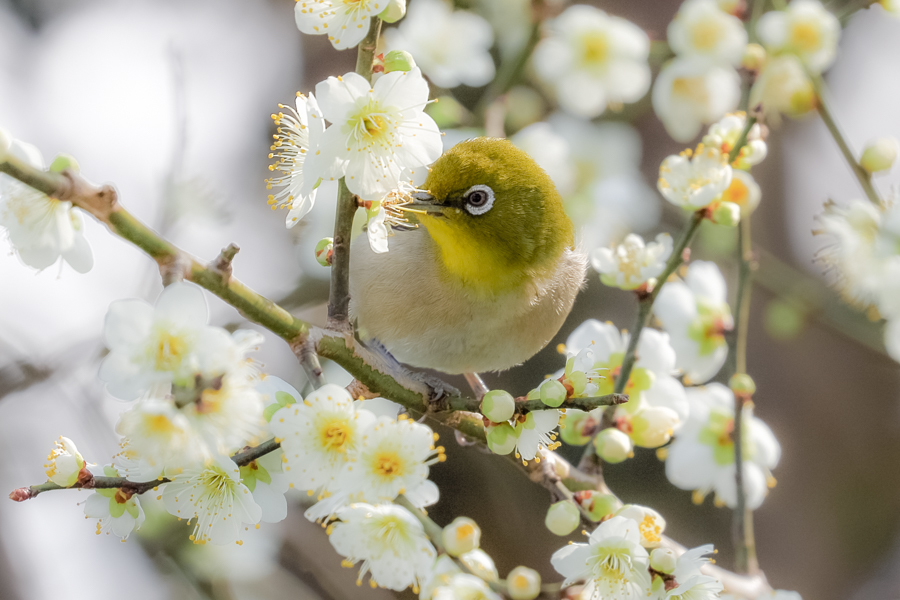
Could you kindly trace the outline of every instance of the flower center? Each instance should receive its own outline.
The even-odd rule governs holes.
[[[611,547],[601,547],[595,555],[593,559],[594,563],[592,570],[595,579],[604,581],[608,583],[617,583],[621,584],[627,582],[627,572],[631,571],[631,556],[625,548]]]
[[[791,30],[791,45],[805,52],[813,52],[819,48],[821,44],[821,38],[819,30],[814,24],[802,22],[794,25]]]
[[[605,35],[589,34],[582,39],[583,48],[582,59],[585,64],[595,66],[599,66],[607,61],[609,53],[609,43]]]
[[[363,105],[357,113],[348,120],[349,132],[356,144],[366,147],[377,146],[388,148],[392,147],[394,126],[392,116],[385,108],[380,106],[373,100],[369,100],[367,104]]]
[[[348,450],[349,443],[352,437],[352,430],[350,425],[345,419],[339,418],[332,418],[321,425],[320,430],[320,444],[326,451],[338,453],[344,453]]]
[[[404,462],[396,452],[390,451],[376,454],[374,461],[374,472],[379,475],[386,478],[400,477],[403,473]]]
[[[713,49],[718,43],[722,29],[719,25],[711,20],[704,20],[695,24],[691,30],[691,38],[693,46],[699,50],[707,51]]]
[[[673,95],[681,97],[683,100],[697,103],[702,106],[708,105],[709,101],[709,94],[703,77],[684,77],[675,79],[672,84]]]
[[[189,343],[186,336],[180,336],[160,327],[157,332],[156,341],[151,347],[152,359],[155,365],[156,371],[175,371],[180,365],[184,356],[189,350]]]
[[[661,541],[661,537],[662,529],[655,519],[647,513],[639,525],[639,529],[644,540],[654,543],[657,543]]]
[[[725,191],[722,196],[722,201],[726,201],[734,203],[743,208],[745,207],[749,196],[749,190],[744,182],[737,177],[734,177],[730,185]]]

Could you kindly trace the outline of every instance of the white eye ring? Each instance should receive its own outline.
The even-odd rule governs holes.
[[[466,211],[473,215],[481,215],[491,210],[495,198],[493,190],[487,185],[479,184],[471,187],[464,193],[465,207]]]

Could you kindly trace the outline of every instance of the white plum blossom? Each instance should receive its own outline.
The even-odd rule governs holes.
[[[393,501],[401,493],[416,507],[428,506],[437,502],[439,495],[438,487],[428,479],[429,466],[444,460],[443,448],[436,448],[434,434],[431,429],[404,416],[395,419],[383,416],[370,423],[360,432],[363,442],[353,461],[345,464],[336,486],[337,490],[347,494],[351,501],[376,503]]]
[[[705,146],[717,147],[723,155],[729,155],[740,138],[747,122],[747,114],[741,111],[729,114],[710,126],[707,134],[703,137],[702,142]],[[761,162],[767,156],[767,145],[762,136],[762,129],[758,122],[750,128],[745,142],[732,165],[735,169],[747,169]]]
[[[401,592],[411,586],[415,591],[430,578],[437,553],[426,535],[421,523],[407,509],[390,504],[375,505],[361,504],[350,504],[337,512],[338,521],[329,526],[329,540],[337,552],[346,558],[343,564],[350,566],[362,560],[358,578],[360,583],[368,572],[375,585]]]
[[[797,117],[809,112],[816,107],[817,95],[803,65],[795,55],[770,56],[751,89],[749,100],[751,106],[761,105],[767,120],[777,125],[780,121],[780,114]]]
[[[715,0],[686,0],[668,27],[667,36],[669,44],[674,52],[680,56],[691,56],[705,59],[711,64],[727,64],[735,67],[740,64],[748,39],[742,20],[722,10]]]
[[[718,148],[705,146],[700,144],[695,152],[687,150],[677,155],[670,155],[662,163],[659,170],[658,189],[665,199],[676,206],[689,210],[695,211],[706,207],[719,197],[730,185],[733,175],[732,167],[727,163],[727,155],[723,155]]]
[[[841,32],[840,21],[817,0],[792,0],[785,11],[768,11],[759,19],[756,29],[760,39],[770,53],[786,53],[793,54],[800,58],[810,71],[817,74],[822,72],[834,62],[837,52],[837,47]]]
[[[304,168],[307,172],[300,193],[311,191],[318,178],[333,179],[343,176],[348,189],[364,200],[378,200],[399,187],[401,181],[409,170],[429,165],[440,156],[442,149],[441,135],[433,119],[422,111],[428,101],[428,85],[417,67],[407,72],[395,71],[381,77],[372,85],[357,73],[349,73],[341,77],[330,77],[316,86],[316,95],[323,114],[331,124],[325,131],[318,146],[306,159]]]
[[[295,22],[300,32],[311,35],[326,35],[334,47],[339,50],[351,48],[359,44],[369,32],[371,18],[376,16],[387,8],[388,0],[356,0],[348,2],[340,0],[297,0],[295,7]]]
[[[112,534],[124,541],[134,530],[139,529],[145,518],[138,496],[120,488],[96,489],[87,499],[84,504],[84,513],[86,517],[98,519],[96,527],[96,534]],[[105,466],[103,470],[105,477],[118,477],[120,473],[110,466]]]
[[[615,512],[614,516],[622,517],[632,520],[638,524],[641,541],[641,545],[647,548],[655,548],[661,545],[662,540],[662,536],[666,526],[666,521],[658,512],[651,508],[644,506],[631,504],[627,504]]]
[[[241,482],[239,467],[228,457],[216,457],[204,466],[181,469],[169,476],[171,480],[165,487],[161,496],[166,509],[170,514],[189,521],[194,520],[192,533],[190,539],[196,544],[214,543],[218,545],[232,543],[241,544],[241,529],[259,523],[262,511],[248,488]]]
[[[740,209],[741,216],[748,216],[757,208],[761,200],[761,189],[752,174],[746,171],[734,169],[732,180],[729,186],[721,195],[719,202],[729,202],[737,205]]]
[[[661,289],[653,308],[655,314],[669,335],[669,339],[677,357],[675,366],[684,372],[686,380],[694,384],[706,382],[714,376],[725,362],[728,350],[724,334],[733,328],[733,320],[727,300],[725,280],[714,262],[696,261],[690,265],[683,281],[670,281]]]
[[[384,34],[386,48],[390,50],[405,50],[412,54],[425,75],[438,86],[452,88],[462,84],[478,88],[488,83],[494,78],[495,66],[489,51],[495,40],[490,24],[480,16],[469,11],[453,10],[452,5],[444,0],[418,0],[413,2],[406,17],[397,28],[388,29]]]
[[[641,537],[637,523],[630,519],[615,516],[600,524],[591,535],[587,544],[582,543],[570,544],[555,552],[551,558],[551,563],[556,571],[564,576],[564,587],[580,580],[593,586],[593,597],[632,600],[644,599],[649,593],[651,584],[649,570],[649,555],[640,543]]]
[[[593,118],[603,113],[610,104],[616,105],[638,101],[650,87],[650,70],[648,62],[650,41],[646,33],[634,24],[622,18],[610,15],[592,6],[577,4],[569,7],[557,17],[545,23],[547,34],[535,49],[533,60],[537,75],[552,88],[561,107],[574,115],[585,118]]]
[[[288,228],[295,226],[312,208],[315,202],[317,190],[313,189],[304,192],[309,186],[304,187],[305,178],[310,177],[318,179],[318,174],[305,172],[305,162],[311,148],[317,148],[321,136],[325,129],[325,122],[314,95],[304,96],[298,92],[296,100],[296,110],[291,106],[279,105],[280,111],[272,117],[277,128],[268,158],[276,160],[268,169],[277,174],[266,180],[267,190],[276,190],[268,195],[268,202],[273,208],[288,208],[285,221]]]
[[[556,436],[553,432],[559,424],[560,416],[560,410],[545,410],[533,411],[526,414],[524,420],[514,423],[516,438],[515,457],[524,461],[534,460],[542,449],[553,450],[562,444],[556,441]]]
[[[645,245],[643,239],[635,234],[629,234],[622,243],[613,248],[597,248],[591,254],[591,263],[594,269],[600,273],[602,282],[609,286],[629,290],[637,289],[662,273],[672,252],[672,238],[667,232],[657,236],[655,241]]]
[[[55,446],[47,458],[48,462],[44,465],[46,474],[50,481],[62,487],[70,487],[77,482],[80,474],[86,463],[84,459],[71,439],[61,436],[55,441]]]
[[[363,430],[376,419],[370,412],[356,409],[353,400],[345,389],[332,384],[326,384],[302,400],[297,393],[297,402],[275,412],[271,419],[269,426],[273,434],[280,439],[285,459],[285,472],[290,482],[297,488],[324,498],[324,494],[334,489],[334,481],[349,461],[355,458],[363,443]]]
[[[711,561],[706,556],[715,552],[714,548],[710,543],[687,551],[678,557],[674,570],[671,574],[673,578],[668,582],[664,582],[660,577],[654,580],[652,599],[657,600],[717,600],[724,587],[720,581],[713,577],[702,573],[700,569]]]
[[[694,491],[694,501],[700,503],[708,493],[714,492],[717,502],[735,508],[737,501],[733,437],[734,429],[735,401],[733,392],[722,384],[713,383],[701,388],[689,388],[687,392],[690,405],[690,416],[668,449],[666,460],[666,474],[670,482],[681,489]],[[781,451],[780,446],[769,428],[753,415],[751,407],[744,407],[742,434],[743,462],[743,483],[747,509],[754,510],[762,504],[769,486],[775,484],[770,472],[778,463]]]
[[[61,258],[79,273],[87,273],[93,267],[93,256],[91,248],[84,235],[84,222],[81,210],[73,206],[71,202],[53,198],[5,174],[0,174],[0,227],[5,228],[11,244],[21,260],[28,266],[41,270],[53,265]],[[41,170],[45,168],[42,155],[35,146],[13,139],[5,152],[30,166]]]
[[[577,227],[577,236],[586,249],[592,249],[622,238],[627,232],[647,230],[657,224],[660,212],[659,199],[640,173],[641,149],[640,137],[632,126],[621,122],[590,123],[563,113],[554,113],[544,122],[533,123],[516,133],[511,139],[516,145],[524,150],[550,175],[562,197],[566,211]]]
[[[890,246],[892,236],[889,230],[884,233],[885,211],[867,200],[854,199],[844,206],[831,202],[826,203],[824,212],[817,217],[819,228],[815,233],[829,237],[831,244],[822,249],[817,258],[824,263],[834,286],[839,290],[846,300],[864,308],[876,304],[885,285],[885,276],[888,264],[898,252]]]
[[[201,361],[211,360],[216,364],[222,357],[237,356],[227,351],[232,342],[229,335],[224,329],[208,326],[208,308],[200,288],[189,283],[180,282],[167,286],[158,299],[155,307],[140,299],[119,300],[111,304],[105,319],[104,334],[110,352],[101,365],[99,374],[111,394],[123,400],[132,400],[149,391],[167,391],[170,384],[193,386],[197,375],[202,374],[203,366],[220,368],[227,367],[221,364],[201,365]],[[202,347],[213,354],[208,360],[197,351]]]
[[[701,130],[704,124],[710,124],[736,108],[740,99],[740,77],[733,67],[726,65],[709,65],[706,60],[694,57],[677,57],[664,65],[655,82],[652,94],[653,108],[671,137],[677,141],[686,142],[694,138]]]
[[[187,415],[182,412],[168,399],[149,396],[139,400],[133,407],[122,413],[116,426],[116,432],[124,438],[122,453],[117,457],[116,466],[131,476],[139,474],[142,479],[157,478],[167,467],[175,468],[203,462],[210,457],[209,449],[192,427]]]

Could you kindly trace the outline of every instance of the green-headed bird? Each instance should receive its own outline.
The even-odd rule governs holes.
[[[351,246],[350,309],[363,339],[376,339],[398,360],[412,366],[456,374],[503,370],[526,361],[547,344],[563,324],[584,281],[587,259],[575,246],[573,224],[564,211],[562,200],[549,176],[527,154],[507,140],[481,137],[459,143],[436,160],[423,187],[428,192],[415,194],[420,227],[394,231],[388,253],[373,253],[365,239],[357,239]]]

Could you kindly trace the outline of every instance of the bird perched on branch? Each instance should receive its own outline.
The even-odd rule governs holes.
[[[420,227],[394,230],[388,253],[374,253],[361,235],[352,245],[350,275],[351,314],[356,320],[361,339],[375,339],[398,360],[409,365],[454,374],[503,370],[523,362],[543,348],[561,327],[585,278],[586,256],[574,247],[574,226],[564,211],[562,201],[550,177],[526,154],[507,140],[482,137],[458,143],[435,162],[423,187],[411,205]]]

